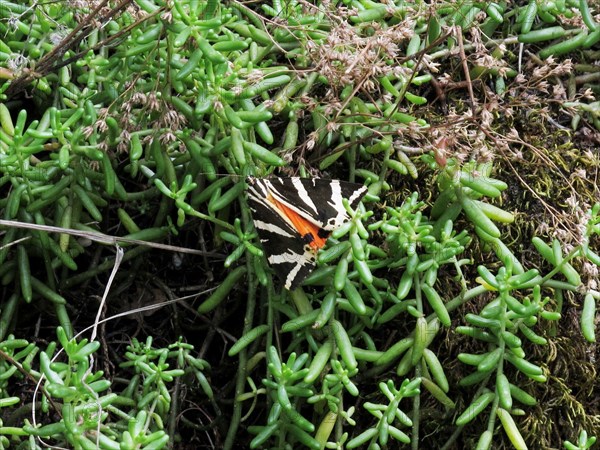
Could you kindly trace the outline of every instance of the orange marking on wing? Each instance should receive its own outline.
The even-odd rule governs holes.
[[[320,228],[307,220],[271,196],[269,199],[275,206],[287,216],[294,226],[295,228],[302,237],[310,236],[312,239],[309,243],[310,246],[315,252],[324,247],[327,240],[327,238],[323,238],[319,236]]]

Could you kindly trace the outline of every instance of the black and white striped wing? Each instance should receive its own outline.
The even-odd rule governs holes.
[[[312,272],[316,263],[316,256],[308,244],[304,242],[302,238],[287,218],[270,203],[268,199],[269,192],[265,180],[249,179],[248,193],[249,205],[252,211],[253,221],[269,263],[279,278],[283,280],[286,289],[293,290]]]
[[[351,207],[355,208],[367,191],[365,186],[336,180],[292,178],[282,178],[260,179],[248,177],[249,204],[252,211],[254,224],[271,266],[282,280],[287,289],[294,289],[312,272],[316,263],[316,252],[303,238],[283,211],[277,208],[271,198],[289,208],[300,216],[324,231],[318,235],[325,237],[349,219],[342,202],[342,198],[347,198]]]
[[[354,209],[358,204],[367,191],[367,186],[336,180],[331,180],[315,178],[311,179],[295,177],[289,178],[275,178],[260,180],[276,199],[312,223],[327,231],[334,231],[349,219],[342,202],[344,198],[348,199],[350,207]]]

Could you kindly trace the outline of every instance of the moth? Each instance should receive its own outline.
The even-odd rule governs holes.
[[[351,208],[355,208],[367,192],[366,186],[339,180],[311,179],[295,177],[262,179],[247,177],[249,207],[252,212],[253,221],[263,247],[268,257],[268,261],[275,272],[282,280],[286,289],[293,290],[314,270],[318,251],[325,246],[327,239],[333,231],[350,219],[343,204],[343,198],[347,199]]]

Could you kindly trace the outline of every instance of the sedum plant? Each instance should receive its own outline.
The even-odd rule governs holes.
[[[172,438],[169,434],[171,408],[173,401],[169,386],[178,378],[188,375],[193,376],[207,397],[212,400],[213,394],[205,373],[211,368],[206,362],[191,355],[194,347],[180,341],[166,348],[153,348],[151,337],[144,344],[134,340],[125,355],[127,360],[121,364],[122,369],[133,372],[129,380],[122,380],[126,385],[118,388],[99,371],[91,371],[95,354],[100,346],[99,341],[70,340],[60,326],[57,330],[58,344],[52,341],[44,351],[33,344],[11,336],[0,344],[3,366],[3,381],[0,392],[4,395],[10,388],[9,381],[16,382],[25,373],[38,383],[39,407],[32,410],[32,421],[25,420],[23,425],[0,426],[2,433],[1,448],[10,448],[8,437],[14,440],[26,436],[30,437],[30,444],[69,446],[86,449],[99,448],[106,449],[165,448]],[[9,397],[2,400],[4,408],[20,402],[19,397]],[[17,417],[8,416],[8,421],[15,422]],[[35,369],[38,365],[39,354],[39,372]],[[174,362],[175,368],[169,368]]]
[[[588,343],[595,340],[598,213],[598,204],[581,218],[577,245],[535,235],[536,268],[504,234],[516,217],[501,203],[512,198],[514,186],[500,168],[516,144],[529,144],[513,127],[513,118],[531,110],[545,125],[565,116],[580,135],[599,129],[593,67],[600,32],[593,5],[579,0],[548,2],[399,2],[387,4],[350,0],[338,4],[277,1],[252,5],[217,1],[126,0],[117,2],[3,2],[0,12],[0,165],[1,209],[0,280],[6,294],[0,300],[0,447],[36,445],[35,438],[74,448],[163,448],[202,431],[224,447],[380,448],[402,442],[416,449],[434,442],[447,449],[461,436],[482,450],[509,442],[521,450],[533,436],[522,435],[520,417],[538,401],[528,381],[546,382],[552,369],[538,358],[549,321],[556,322],[569,306],[564,297],[582,293],[581,331]],[[290,293],[277,289],[258,243],[244,195],[244,176],[294,173],[347,178],[367,185],[370,193],[318,256],[319,267],[300,288]],[[184,328],[185,337],[172,345],[153,346],[164,328],[140,325],[147,337],[109,355],[119,362],[116,376],[97,370],[99,341],[73,340],[82,318],[119,258],[99,243],[126,247],[116,300],[160,291],[166,298],[196,282],[207,286],[186,316],[173,312],[172,323]],[[58,343],[44,344],[18,336],[32,313],[45,318],[40,339],[48,338],[47,326],[58,326]],[[185,397],[181,382],[202,400],[211,425],[202,428],[180,403]],[[22,382],[40,382],[42,421],[18,400]],[[181,246],[171,263],[155,257],[147,243],[168,240]],[[427,401],[453,421],[451,425],[425,420]],[[473,350],[460,353],[446,343],[463,336]],[[386,372],[393,371],[404,380],[398,389]],[[594,443],[582,433],[577,445],[585,449]],[[469,91],[455,96],[451,90],[464,85]],[[544,94],[553,84],[553,102]],[[470,388],[466,400],[459,387]],[[454,360],[464,363],[456,374]],[[444,432],[430,432],[431,423]],[[487,424],[472,431],[478,420]]]

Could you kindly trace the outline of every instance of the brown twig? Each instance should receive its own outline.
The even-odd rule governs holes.
[[[454,29],[454,33],[457,39],[458,44],[460,53],[461,62],[465,76],[466,81],[469,94],[469,99],[473,118],[476,118],[475,100],[472,83],[470,76],[465,50],[463,42],[462,33],[462,28],[458,27]]]
[[[81,52],[65,61],[60,61],[66,52],[74,48],[94,30],[101,27],[131,4],[133,0],[121,0],[117,5],[104,15],[100,15],[101,10],[106,6],[109,0],[104,0],[98,4],[94,10],[79,23],[58,45],[45,55],[38,61],[33,69],[23,71],[23,74],[13,80],[5,93],[9,99],[22,91],[35,80],[44,76],[78,59],[90,49]]]
[[[53,233],[67,234],[88,239],[97,242],[110,245],[114,245],[120,243],[125,243],[138,245],[170,251],[200,255],[217,256],[220,255],[210,252],[206,252],[194,249],[140,240],[108,235],[103,233],[64,228],[9,220],[0,220],[0,226],[28,229]]]
[[[25,378],[30,380],[35,385],[38,381],[31,374],[31,373],[24,368],[19,362],[12,358],[12,357],[2,350],[0,350],[0,359],[4,360],[16,368]],[[52,406],[56,414],[62,417],[61,408],[53,399],[52,397],[48,395],[45,389],[41,389],[43,394]]]
[[[163,12],[165,8],[161,7],[149,15],[142,18],[122,29],[113,35],[96,44],[96,45],[88,49],[82,51],[63,61],[58,63],[53,66],[53,72],[78,60],[90,51],[94,52],[102,48],[113,44],[119,38],[149,19]]]

